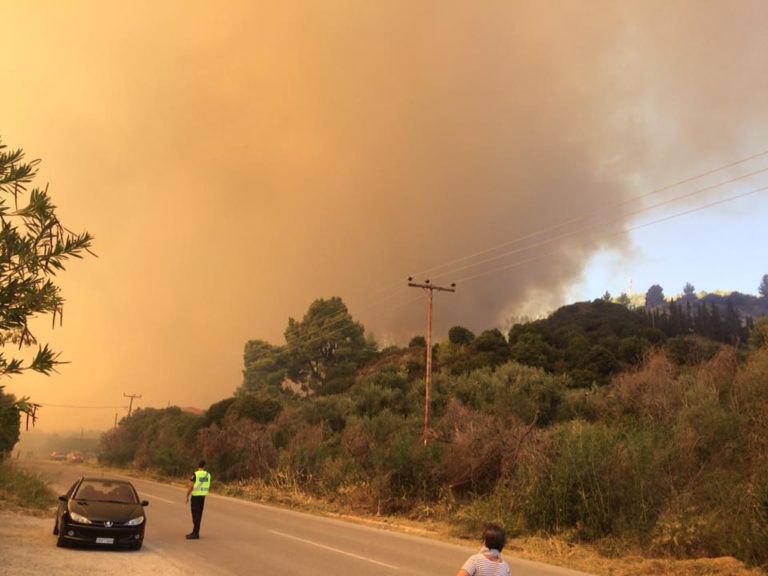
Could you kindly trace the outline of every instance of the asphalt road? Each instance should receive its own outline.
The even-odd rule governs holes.
[[[158,553],[199,573],[214,576],[234,576],[260,574],[277,574],[310,576],[363,573],[367,576],[391,576],[401,573],[417,576],[455,575],[462,563],[478,549],[283,509],[216,495],[215,490],[206,499],[200,540],[188,541],[183,536],[191,530],[191,516],[185,500],[185,488],[143,479],[130,478],[142,498],[150,501],[143,553]],[[62,493],[81,475],[101,474],[96,468],[59,462],[21,460],[19,464],[36,470]],[[504,553],[514,576],[578,576],[584,573],[518,559]]]

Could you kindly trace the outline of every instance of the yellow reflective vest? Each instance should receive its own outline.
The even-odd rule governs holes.
[[[211,477],[210,473],[204,470],[199,470],[195,472],[195,480],[192,493],[192,496],[206,496],[208,492],[210,487]]]

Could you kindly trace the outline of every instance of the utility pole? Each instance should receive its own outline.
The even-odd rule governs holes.
[[[125,397],[130,398],[129,406],[128,411],[128,417],[130,417],[132,409],[133,400],[136,398],[141,398],[141,395],[135,394],[129,394],[123,393],[124,398]]]
[[[434,291],[455,292],[455,282],[448,287],[444,287],[432,285],[428,279],[422,284],[413,282],[413,277],[408,277],[408,286],[424,289],[428,296],[427,330],[426,343],[427,352],[426,356],[425,399],[424,434],[424,444],[426,445],[428,438],[428,433],[430,422],[430,406],[431,400],[430,396],[431,382],[432,355],[431,344],[432,318],[432,309],[433,295]]]

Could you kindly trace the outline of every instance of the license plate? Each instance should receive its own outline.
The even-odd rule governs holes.
[[[97,537],[96,539],[96,543],[99,544],[113,544],[114,542],[114,538],[109,538]]]

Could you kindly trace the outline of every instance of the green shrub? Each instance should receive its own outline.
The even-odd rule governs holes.
[[[508,485],[500,482],[491,494],[475,497],[465,503],[453,513],[450,523],[453,535],[459,537],[475,540],[487,523],[494,523],[504,527],[508,537],[515,537],[524,533],[528,530],[523,517],[518,512],[515,505],[520,496]]]
[[[281,402],[276,398],[262,392],[260,393],[251,393],[245,394],[237,398],[230,409],[237,417],[248,419],[254,422],[265,424],[271,422],[277,418],[283,408]]]
[[[522,365],[515,362],[509,362],[494,369],[483,368],[462,376],[442,376],[437,379],[440,390],[449,399],[454,397],[470,408],[481,411],[487,416],[497,417],[502,423],[518,420],[528,423],[535,421],[540,425],[544,425],[554,420],[566,388],[566,381],[561,377],[549,374],[540,369]]]
[[[199,432],[198,439],[200,455],[207,460],[208,468],[222,480],[236,480],[248,478],[267,478],[278,462],[277,452],[272,443],[270,434],[264,427],[246,419],[238,419],[229,415],[225,427],[220,429],[215,424]]]
[[[674,468],[679,475],[681,481],[686,481],[705,464],[728,467],[734,464],[737,458],[743,455],[742,429],[743,417],[728,405],[723,405],[719,390],[700,379],[693,379],[687,389],[683,405],[677,415],[671,431],[674,454]]]
[[[441,488],[435,476],[435,472],[442,458],[443,447],[438,442],[431,442],[424,446],[422,431],[416,420],[405,421],[399,428],[392,431],[385,441],[370,444],[370,454],[369,458],[372,474],[371,486],[380,511],[384,512],[407,511],[419,501],[435,501],[441,492]]]
[[[16,468],[10,461],[0,461],[0,499],[16,506],[38,511],[46,511],[56,503],[56,495],[50,487],[38,476]]]
[[[717,343],[699,336],[677,336],[667,340],[664,347],[672,360],[679,365],[697,365],[714,357],[721,346]]]
[[[625,531],[640,533],[655,522],[655,511],[663,494],[654,461],[654,452],[659,442],[658,436],[650,431],[640,430],[623,431],[596,424],[575,421],[559,425],[544,434],[525,451],[518,464],[512,484],[516,495],[514,504],[529,529],[552,532],[575,528],[581,537],[591,539]]]
[[[20,430],[20,412],[15,403],[15,396],[8,394],[4,394],[2,385],[0,387],[0,460],[12,452],[13,448],[19,440]]]
[[[768,348],[768,318],[763,317],[758,319],[754,324],[749,334],[749,346],[756,350]]]

